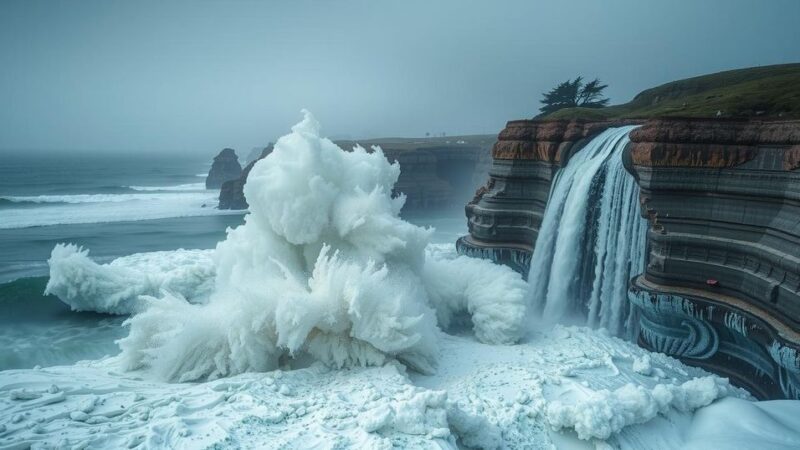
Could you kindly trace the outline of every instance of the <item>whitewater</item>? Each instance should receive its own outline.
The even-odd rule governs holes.
[[[188,217],[237,213],[217,209],[218,191],[205,189],[203,182],[168,186],[122,186],[118,189],[131,192],[128,193],[0,196],[0,209],[3,219],[0,223],[0,229],[13,229],[42,226],[148,220],[178,217]]]
[[[628,280],[644,271],[645,247],[647,226],[639,211],[638,187],[634,179],[623,166],[622,155],[629,141],[628,135],[636,126],[607,129],[582,148],[555,177],[531,262],[528,278],[531,284],[529,304],[543,323],[574,321],[594,327],[602,327],[616,334],[632,338],[633,327],[627,323],[630,309],[627,300]]]
[[[244,189],[251,212],[214,249],[134,254],[103,264],[92,259],[88,250],[69,244],[55,246],[49,261],[51,276],[46,289],[76,310],[126,315],[127,336],[119,340],[120,355],[71,365],[0,372],[0,448],[710,448],[794,448],[800,445],[800,410],[794,401],[757,402],[725,380],[662,355],[650,353],[605,331],[581,327],[536,328],[528,283],[509,268],[455,254],[454,245],[431,244],[433,230],[408,223],[399,216],[405,198],[391,195],[401,167],[386,160],[380,148],[343,150],[320,135],[319,123],[309,113],[275,144],[274,152],[254,165]]]

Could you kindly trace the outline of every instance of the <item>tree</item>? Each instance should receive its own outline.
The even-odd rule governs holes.
[[[560,84],[546,93],[543,93],[543,97],[540,102],[544,104],[539,110],[544,114],[548,114],[564,108],[576,107],[595,108],[601,108],[607,106],[609,99],[603,97],[602,91],[609,86],[601,84],[600,80],[596,79],[584,84],[582,75],[572,80],[568,80]]]

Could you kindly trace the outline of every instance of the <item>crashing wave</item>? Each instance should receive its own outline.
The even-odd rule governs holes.
[[[54,248],[48,261],[50,268],[50,277],[44,293],[55,295],[76,311],[89,311],[121,315],[132,314],[142,309],[144,302],[142,295],[158,295],[163,291],[180,292],[197,302],[207,297],[213,287],[214,267],[211,250],[181,250],[134,254],[116,259],[108,264],[99,264],[89,258],[89,251],[74,245],[57,244]]]
[[[71,290],[49,291],[72,298],[110,298],[116,310],[131,295],[137,295],[136,314],[127,321],[131,333],[120,341],[122,361],[128,369],[148,369],[165,379],[183,381],[227,376],[248,371],[274,370],[284,357],[305,354],[330,366],[378,365],[393,357],[420,372],[431,372],[436,367],[438,326],[449,327],[455,317],[469,316],[477,338],[488,343],[513,343],[522,336],[525,316],[524,296],[526,285],[519,275],[507,268],[486,261],[425,251],[433,231],[410,224],[398,216],[406,198],[391,193],[400,173],[399,163],[389,163],[378,146],[370,152],[358,146],[348,153],[319,135],[319,123],[306,111],[304,120],[276,143],[273,152],[254,166],[243,189],[251,210],[243,225],[228,231],[227,239],[219,243],[213,255],[214,285],[207,298],[197,301],[195,287],[169,284],[168,288],[129,289],[134,272],[117,273],[107,267],[87,264],[87,256],[74,248],[56,247],[51,263],[57,277],[56,285],[67,286],[70,278],[81,280]],[[83,306],[109,309],[101,302],[85,301]],[[96,276],[96,287],[88,279]]]

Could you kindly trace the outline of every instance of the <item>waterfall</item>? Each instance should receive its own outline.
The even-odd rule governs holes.
[[[530,299],[533,311],[549,323],[572,319],[577,316],[589,326],[605,328],[617,335],[621,334],[629,313],[627,294],[629,278],[644,271],[646,222],[639,214],[638,187],[634,179],[623,167],[622,154],[629,140],[628,135],[635,125],[605,130],[573,156],[555,177],[535,247],[528,279],[530,283]]]

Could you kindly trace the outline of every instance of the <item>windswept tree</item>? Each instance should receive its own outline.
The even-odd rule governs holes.
[[[543,105],[539,110],[544,114],[548,114],[564,108],[576,107],[595,108],[605,107],[608,103],[610,99],[603,97],[603,90],[609,85],[601,84],[600,79],[595,79],[587,83],[582,82],[584,77],[580,76],[572,80],[567,80],[543,95],[541,102]]]

